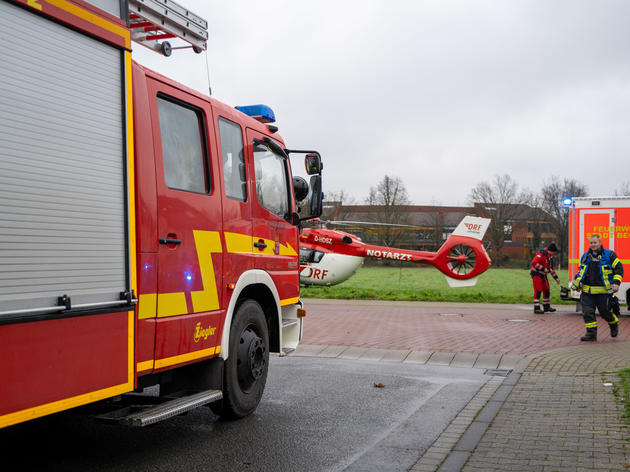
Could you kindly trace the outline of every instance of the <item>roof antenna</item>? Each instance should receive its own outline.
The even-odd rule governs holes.
[[[210,80],[209,66],[208,57],[208,52],[206,48],[205,53],[206,68],[208,84],[209,95],[212,96],[212,92]]]

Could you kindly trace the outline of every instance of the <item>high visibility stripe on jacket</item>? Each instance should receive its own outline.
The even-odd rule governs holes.
[[[593,286],[582,283],[588,273],[588,269],[591,262],[591,250],[587,251],[581,258],[581,264],[577,273],[570,287],[575,290],[581,290],[585,293],[598,294],[612,293],[612,284],[620,285],[623,275],[623,267],[620,261],[614,252],[610,250],[602,248],[601,257],[599,263],[599,270],[603,286]]]

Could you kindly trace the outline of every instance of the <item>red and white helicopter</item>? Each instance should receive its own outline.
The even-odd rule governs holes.
[[[300,236],[300,283],[307,285],[321,285],[328,286],[340,283],[352,276],[362,264],[365,258],[385,259],[414,262],[433,265],[445,275],[450,287],[474,286],[478,276],[490,267],[491,260],[482,244],[483,238],[491,219],[466,216],[437,252],[406,250],[373,245],[364,243],[357,236],[335,229],[313,228],[304,228]]]

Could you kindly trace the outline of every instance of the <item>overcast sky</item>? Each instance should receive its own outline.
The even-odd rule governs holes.
[[[208,60],[213,96],[231,106],[264,103],[275,111],[280,132],[288,147],[319,149],[325,161],[324,191],[343,189],[361,203],[384,174],[402,177],[413,203],[467,204],[470,187],[499,173],[508,173],[524,187],[537,190],[549,174],[572,177],[587,184],[590,195],[611,195],[630,174],[630,1],[526,0],[344,1],[221,1],[177,0],[209,22]],[[168,59],[134,44],[136,60],[191,87],[207,93],[206,56],[178,50]]]

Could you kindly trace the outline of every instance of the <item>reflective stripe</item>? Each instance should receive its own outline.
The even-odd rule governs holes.
[[[576,290],[579,286],[579,282],[580,282],[581,282],[584,276],[587,267],[586,263],[582,263],[582,264],[580,267],[580,269],[574,280],[577,281],[578,281],[578,283],[574,284],[576,285]]]
[[[611,263],[613,264],[611,264],[613,268],[617,266],[616,265],[620,263],[620,261],[617,257],[614,262]]]
[[[618,317],[614,314],[616,313],[611,312],[611,313],[613,317],[613,321],[609,322],[609,325],[613,325],[618,323]]]
[[[607,292],[611,292],[611,286],[610,275],[612,274],[612,270],[604,266],[601,266],[601,269],[602,279]]]
[[[613,278],[614,281],[617,281],[621,282],[622,280],[622,276],[618,274],[616,275],[614,275]]]
[[[611,288],[607,289],[606,287],[602,286],[595,286],[583,285],[581,290],[585,293],[594,294],[604,294],[612,292]]]
[[[299,297],[295,297],[295,298],[286,299],[282,299],[280,300],[280,304],[281,306],[285,306],[295,304],[299,302]]]
[[[588,323],[585,323],[586,328],[596,328],[597,326],[597,322],[592,322]]]

